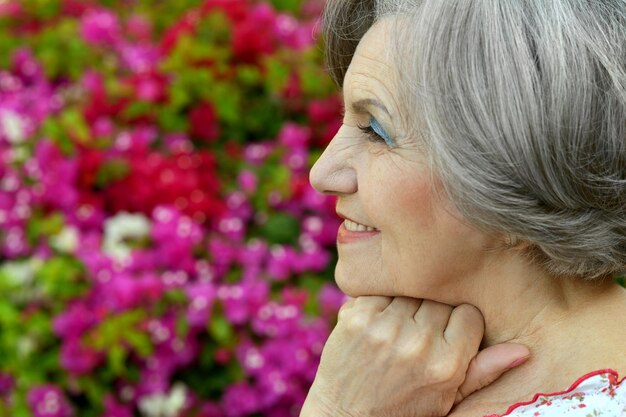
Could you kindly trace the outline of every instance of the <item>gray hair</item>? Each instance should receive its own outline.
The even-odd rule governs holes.
[[[327,63],[334,79],[340,86],[359,40],[376,21],[390,14],[409,24],[398,24],[394,57],[398,69],[399,97],[411,110],[412,130],[425,145],[435,173],[442,181],[447,194],[468,221],[483,230],[509,233],[531,244],[525,253],[552,275],[591,279],[611,277],[626,270],[626,0],[328,0],[323,21]]]

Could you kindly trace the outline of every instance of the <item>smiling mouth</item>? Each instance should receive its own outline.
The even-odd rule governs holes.
[[[377,229],[372,227],[363,225],[347,219],[345,219],[338,230],[337,237],[337,244],[345,244],[368,240],[376,236],[380,235],[381,232]]]
[[[348,231],[355,232],[364,232],[379,231],[376,228],[360,224],[350,220],[346,219],[345,219],[344,223],[345,227]]]

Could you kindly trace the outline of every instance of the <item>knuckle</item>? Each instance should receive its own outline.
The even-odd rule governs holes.
[[[361,314],[354,314],[353,312],[347,311],[342,318],[342,325],[348,330],[354,332],[361,332],[368,327],[369,323],[369,317],[365,315]]]
[[[453,359],[449,358],[444,360],[436,361],[431,362],[427,369],[428,376],[434,383],[454,385],[458,383],[460,386],[459,380],[462,376],[462,370],[457,361]]]
[[[351,299],[345,303],[341,306],[338,312],[338,320],[342,320],[347,318],[348,317],[352,314],[353,314],[355,304],[355,300]]]
[[[418,341],[404,344],[396,347],[395,351],[395,355],[400,361],[413,363],[418,362],[421,358],[425,357],[425,353],[427,350],[426,343],[422,340]]]
[[[396,337],[397,333],[397,329],[392,325],[387,325],[383,326],[371,326],[366,333],[366,340],[369,345],[379,347],[387,345],[392,344]]]
[[[455,308],[456,312],[458,313],[461,318],[467,322],[476,326],[484,326],[484,320],[482,314],[478,308],[472,305],[468,304],[461,304]]]

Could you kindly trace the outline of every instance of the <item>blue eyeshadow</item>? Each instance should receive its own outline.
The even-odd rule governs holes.
[[[390,135],[385,131],[378,121],[374,117],[370,117],[370,125],[373,131],[377,134],[390,146],[396,146],[395,142],[391,139]]]

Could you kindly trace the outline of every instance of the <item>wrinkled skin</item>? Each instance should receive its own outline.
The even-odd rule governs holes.
[[[400,297],[365,296],[350,300],[340,310],[338,322],[325,347],[316,378],[302,410],[301,417],[342,416],[411,417],[446,416],[454,405],[473,392],[490,383],[511,367],[521,364],[529,353],[525,347],[518,345],[495,345],[477,354],[484,328],[482,316],[475,307],[468,305],[453,307],[431,301]]]

